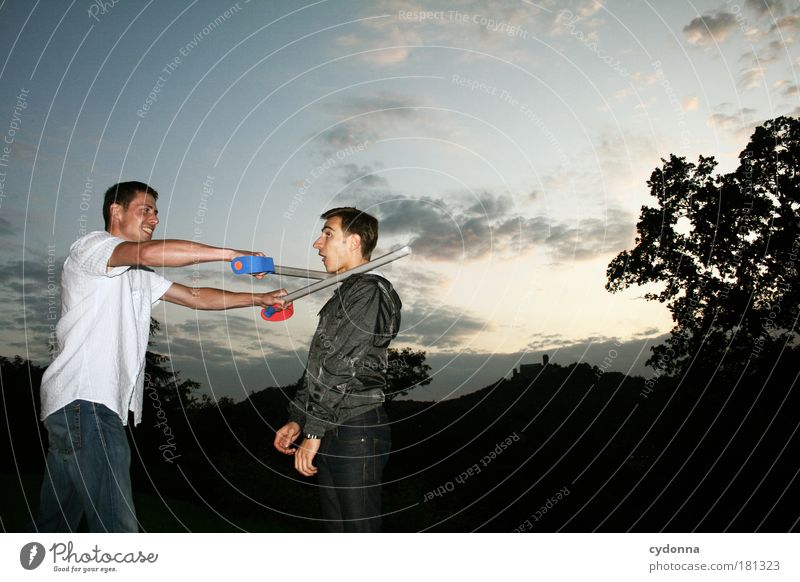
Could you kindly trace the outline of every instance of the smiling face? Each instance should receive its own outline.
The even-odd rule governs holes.
[[[151,240],[154,230],[159,222],[156,202],[153,196],[144,192],[138,192],[125,208],[122,204],[112,204],[110,208],[111,222],[110,233],[125,240],[133,242],[145,242]]]
[[[318,250],[327,272],[332,273],[342,273],[366,261],[361,257],[360,246],[360,237],[356,234],[345,234],[342,228],[341,217],[335,216],[326,220],[319,238],[314,242],[313,247]]]

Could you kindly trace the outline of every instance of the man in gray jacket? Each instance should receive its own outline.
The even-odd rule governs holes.
[[[294,456],[295,468],[304,476],[318,476],[322,512],[328,529],[335,532],[375,532],[381,529],[381,481],[391,444],[390,430],[383,406],[386,378],[388,345],[397,334],[400,322],[401,301],[388,280],[373,272],[348,277],[321,310],[319,323],[311,344],[305,376],[291,406],[289,422],[277,431],[274,444],[281,453]],[[321,235],[313,245],[318,250],[328,273],[341,273],[368,262],[377,243],[378,223],[375,218],[354,208],[335,208],[320,217],[326,220]],[[296,448],[292,444],[303,434]]]

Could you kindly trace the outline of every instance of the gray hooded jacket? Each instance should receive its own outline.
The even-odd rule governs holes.
[[[290,420],[298,423],[304,432],[321,436],[329,429],[383,404],[386,379],[388,346],[398,333],[402,303],[390,282],[379,275],[368,273],[347,278],[319,313],[319,323],[312,340],[304,379],[290,407]]]

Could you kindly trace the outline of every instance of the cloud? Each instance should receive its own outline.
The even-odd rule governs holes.
[[[558,260],[587,260],[603,254],[612,253],[625,248],[629,245],[632,239],[634,228],[634,217],[625,211],[617,209],[607,209],[605,218],[591,218],[572,225],[558,224],[553,226],[545,242]]]
[[[409,96],[387,91],[382,91],[373,95],[364,97],[354,97],[343,103],[328,107],[339,115],[354,116],[366,113],[374,113],[378,112],[396,119],[405,120],[414,115],[414,108],[420,106],[421,102]]]
[[[800,94],[800,85],[794,84],[790,84],[785,87],[782,93],[785,96],[790,96]]]
[[[758,67],[777,62],[785,58],[791,59],[793,53],[792,47],[800,41],[800,4],[795,4],[791,11],[787,10],[783,2],[752,2],[747,5],[758,13],[758,21],[754,23],[747,23],[749,27],[745,33],[746,39],[752,48],[749,52],[743,55],[742,59],[751,58],[751,67]],[[745,25],[746,21],[742,21],[741,26]]]
[[[353,98],[341,103],[328,106],[327,111],[341,121],[320,136],[327,147],[326,156],[331,149],[340,150],[356,144],[376,141],[389,132],[408,127],[420,119],[419,107],[423,106],[422,102],[415,98],[387,91],[383,91],[371,96]]]
[[[341,48],[357,53],[360,60],[376,67],[389,67],[399,65],[407,61],[411,53],[411,47],[422,44],[422,40],[415,28],[404,26],[402,22],[398,22],[395,13],[382,18],[363,19],[359,34],[350,33],[337,38],[336,43]]]
[[[707,46],[722,42],[726,39],[731,30],[736,27],[736,18],[734,14],[722,11],[715,13],[697,17],[684,27],[683,31],[689,43],[698,46]]]
[[[10,221],[0,216],[0,236],[10,235],[16,233]]]
[[[518,232],[522,231],[523,227],[520,223],[515,230],[511,220],[503,220],[501,216],[481,216],[474,212],[477,204],[467,209],[454,207],[453,202],[425,197],[418,199],[406,199],[389,202],[378,207],[382,231],[388,235],[401,235],[407,238],[418,255],[434,260],[451,261],[460,257],[471,259],[480,259],[490,253],[496,244],[502,247]],[[500,222],[492,223],[492,219],[501,218]]]
[[[423,346],[427,349],[450,349],[469,341],[473,336],[481,332],[490,330],[491,326],[484,321],[469,316],[460,311],[444,306],[439,306],[434,310],[419,309],[417,303],[410,307],[404,306],[402,313],[402,320],[401,329],[395,344],[412,343]]]
[[[597,15],[605,7],[603,2],[592,0],[555,1],[549,0],[522,3],[506,2],[486,2],[478,0],[455,0],[439,6],[404,0],[378,0],[364,4],[364,17],[354,29],[336,39],[336,45],[374,68],[397,68],[413,61],[416,55],[426,50],[421,47],[462,46],[465,38],[470,38],[469,51],[451,53],[455,58],[470,62],[488,55],[520,63],[537,58],[519,44],[520,39],[529,40],[542,36],[563,34],[563,24],[559,22],[560,15],[569,13],[581,19],[581,24],[587,28],[599,28],[605,21]]]
[[[467,209],[467,213],[477,216],[484,216],[488,218],[498,218],[506,215],[513,209],[513,201],[510,195],[501,195],[495,196],[488,192],[484,192],[478,195],[478,199],[474,205]]]
[[[700,102],[698,96],[689,96],[684,99],[683,103],[683,107],[684,111],[694,111],[698,109]]]
[[[537,334],[535,338],[529,342],[525,349],[530,350],[537,350],[547,348],[551,348],[554,346],[564,343],[564,337],[560,334]]]
[[[356,184],[359,188],[388,188],[388,181],[382,176],[376,173],[376,169],[369,165],[345,164],[340,168],[343,174],[342,180],[345,185],[352,185]]]
[[[25,281],[36,282],[40,284],[47,284],[48,276],[55,277],[55,281],[60,281],[60,274],[65,258],[59,258],[53,257],[49,262],[49,269],[47,259],[37,260],[30,260],[24,261],[20,260],[10,261],[0,265],[0,284]]]
[[[800,15],[796,14],[790,14],[779,19],[771,26],[770,31],[779,33],[781,36],[785,34],[788,35],[800,33]]]
[[[751,129],[755,123],[752,120],[756,112],[753,108],[742,108],[730,114],[722,112],[711,114],[706,122],[708,126],[714,128],[730,132],[736,135],[741,135]]]
[[[10,261],[0,265],[0,291],[4,300],[0,308],[0,315],[4,323],[0,336],[6,349],[24,347],[26,357],[41,361],[48,359],[48,346],[61,310],[61,293],[60,282],[63,259],[53,256],[46,259],[19,261]],[[24,345],[17,341],[21,336],[25,338]]]
[[[261,320],[252,316],[236,315],[229,311],[222,313],[217,313],[213,319],[193,319],[170,325],[170,332],[184,337],[195,338],[212,338],[227,344],[232,339],[244,339],[253,351],[258,352],[261,348],[276,349],[282,348],[259,333],[257,326],[262,325]]]
[[[757,88],[764,85],[765,68],[758,66],[741,71],[737,85],[742,90],[747,90]]]
[[[571,224],[550,220],[542,216],[527,217],[515,212],[510,197],[482,192],[476,201],[460,197],[448,199],[425,197],[388,200],[375,205],[383,235],[402,237],[409,241],[416,255],[435,261],[451,262],[480,260],[487,257],[506,258],[525,254],[542,245],[556,261],[583,260],[624,249],[630,242],[636,220],[627,212],[612,208],[607,209],[603,217],[581,219]]]
[[[412,263],[411,265],[405,265],[398,267],[391,265],[381,269],[389,280],[391,280],[404,305],[429,304],[432,297],[436,296],[449,282],[450,278]],[[402,268],[402,276],[393,274],[392,268]]]
[[[308,350],[308,337],[302,342],[294,342],[295,350],[288,349],[271,340],[271,333],[267,327],[258,328],[263,322],[229,313],[203,314],[201,319],[170,322],[173,312],[168,311],[166,319],[160,314],[154,314],[162,323],[161,332],[154,338],[152,350],[166,355],[171,359],[171,367],[182,372],[182,377],[200,382],[204,392],[211,391],[218,396],[225,395],[237,398],[245,397],[249,391],[263,388],[269,385],[283,384],[296,380],[302,372]]]
[[[784,4],[783,0],[746,0],[745,5],[760,16],[767,14],[771,14],[772,15],[782,13],[784,10]]]

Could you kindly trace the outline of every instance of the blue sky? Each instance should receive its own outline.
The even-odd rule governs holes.
[[[662,157],[713,155],[727,172],[755,126],[770,117],[800,114],[800,5],[789,0],[498,2],[143,2],[0,2],[0,134],[0,284],[3,294],[2,353],[47,362],[47,340],[58,310],[58,270],[72,242],[84,232],[102,228],[102,193],[120,179],[147,181],[161,193],[158,236],[262,251],[283,265],[322,268],[311,245],[320,227],[319,214],[331,206],[355,204],[382,219],[380,251],[409,242],[416,252],[387,270],[404,301],[403,326],[395,345],[426,349],[437,377],[417,397],[456,396],[507,374],[521,362],[539,361],[544,352],[561,364],[583,359],[596,364],[616,349],[615,369],[643,373],[649,347],[672,327],[665,308],[642,300],[642,289],[611,295],[604,290],[606,264],[620,251],[633,246],[638,209],[648,202],[647,178]],[[294,381],[302,370],[318,310],[328,294],[321,293],[298,302],[295,317],[283,324],[264,324],[254,309],[201,314],[166,305],[155,310],[163,329],[157,343],[179,369],[217,395],[240,397],[269,385]],[[235,277],[224,264],[166,272],[175,281],[244,290],[300,286],[299,280],[257,282]]]

